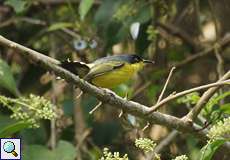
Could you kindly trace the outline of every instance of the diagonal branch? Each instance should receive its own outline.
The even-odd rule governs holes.
[[[180,68],[184,66],[184,65],[192,62],[200,58],[201,57],[203,57],[213,53],[215,51],[216,47],[216,45],[215,45],[208,47],[203,50],[199,52],[195,53],[192,55],[186,58],[180,62],[172,65],[172,66],[169,66],[170,69],[173,65],[174,66],[177,68]],[[224,48],[230,44],[230,35],[229,33],[225,35],[222,39],[217,42],[217,43],[220,48]]]
[[[205,85],[197,87],[187,90],[180,92],[176,94],[172,94],[165,98],[161,101],[153,106],[151,108],[149,112],[150,113],[151,113],[157,110],[157,109],[170,101],[185,95],[190,93],[204,89],[205,89],[209,88],[214,89],[210,87],[214,87],[217,88],[213,91],[215,92],[219,87],[217,86],[230,85],[230,78],[229,80],[214,82],[216,83],[212,83]],[[229,74],[230,72],[230,71],[227,73],[225,74]]]
[[[158,104],[162,99],[165,91],[167,87],[169,82],[174,70],[177,68],[173,67],[172,68],[169,74],[164,86],[160,95],[157,101]]]
[[[176,130],[171,131],[163,140],[160,141],[160,142],[156,147],[153,152],[152,152],[148,154],[146,159],[149,160],[153,160],[155,156],[155,153],[160,153],[163,149],[171,144],[172,140],[176,138],[178,136],[179,132]]]
[[[34,60],[37,64],[41,65],[49,70],[52,70],[56,75],[60,76],[70,83],[72,83],[81,89],[83,92],[88,93],[96,97],[96,98],[104,103],[110,104],[113,107],[119,108],[127,112],[155,123],[158,124],[164,125],[170,128],[176,128],[182,131],[182,130],[185,131],[189,129],[191,131],[195,131],[194,129],[189,126],[183,121],[176,117],[160,113],[157,112],[150,115],[146,116],[149,111],[149,107],[143,105],[136,102],[126,100],[123,98],[115,94],[110,92],[106,89],[100,89],[75,75],[59,66],[58,64],[61,63],[57,60],[53,59],[38,52],[23,46],[7,39],[2,36],[0,36],[0,44],[4,45],[11,48],[19,51],[25,56],[29,59]]]
[[[81,89],[81,90],[94,96],[98,99],[104,103],[110,104],[112,107],[119,108],[129,113],[153,123],[163,125],[172,129],[176,129],[180,131],[193,134],[197,136],[202,139],[207,139],[205,132],[198,132],[196,131],[199,127],[192,123],[188,123],[188,122],[173,116],[164,114],[157,112],[152,113],[148,114],[150,109],[146,106],[132,101],[128,101],[121,97],[104,89],[100,89],[93,85],[79,78],[79,77],[64,69],[58,65],[60,62],[33,50],[14,42],[7,39],[0,35],[0,44],[4,45],[11,48],[19,51],[25,56],[29,59],[31,59],[46,68],[53,71],[56,75],[60,76],[69,82],[75,85]],[[230,148],[230,144],[225,145]]]
[[[202,108],[203,108],[205,104],[213,95],[219,88],[221,86],[217,86],[209,89],[205,92],[204,93],[199,100],[192,110],[186,115],[187,120],[192,120],[194,121],[200,112]],[[230,78],[230,71],[228,71],[224,76],[217,81],[217,83],[221,83],[225,81]]]
[[[158,26],[165,30],[173,35],[177,36],[184,40],[187,44],[191,45],[193,48],[198,49],[202,48],[200,44],[196,42],[192,37],[191,39],[191,36],[183,30],[177,26],[171,23],[162,23],[158,21],[156,22],[157,26]]]

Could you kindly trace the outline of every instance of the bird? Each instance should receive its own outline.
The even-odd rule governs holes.
[[[150,60],[146,60],[135,54],[124,54],[122,55],[114,55],[101,58],[97,59],[91,63],[86,63],[78,61],[72,61],[68,60],[61,63],[61,66],[74,74],[98,87],[111,89],[123,83],[124,83],[130,79],[147,64],[152,64],[155,62]]]

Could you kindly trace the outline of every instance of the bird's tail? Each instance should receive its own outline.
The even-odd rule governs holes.
[[[60,66],[73,73],[77,75],[82,78],[83,77],[88,73],[90,69],[88,65],[86,63],[75,61],[65,61],[61,62]]]

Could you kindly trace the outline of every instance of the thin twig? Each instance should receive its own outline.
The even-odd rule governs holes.
[[[118,116],[120,119],[123,114],[123,110],[121,110]]]
[[[81,39],[81,36],[73,31],[69,29],[65,28],[64,28],[60,30],[64,31],[63,32],[77,39]]]
[[[176,69],[176,67],[172,67],[172,69],[171,69],[167,79],[161,93],[157,101],[158,104],[162,99],[165,91],[167,87],[169,82],[174,70]]]
[[[179,132],[176,130],[174,130],[170,132],[156,147],[155,150],[156,153],[160,153],[161,150],[167,146],[169,146],[169,145],[172,141],[172,140],[178,136]]]
[[[16,24],[21,21],[22,22],[24,22],[35,25],[46,26],[47,24],[45,21],[33,18],[27,17],[15,17],[11,18],[3,22],[1,22],[0,27],[1,28],[6,27],[13,24]]]
[[[175,68],[179,68],[198,59],[201,57],[203,57],[213,53],[213,51],[217,48],[215,47],[217,46],[214,45],[210,46],[199,52],[195,53],[181,61],[181,62],[173,64],[173,66],[177,67]],[[230,41],[230,34],[226,34],[225,37],[218,41],[217,43],[220,48],[224,48],[229,45]],[[172,67],[170,66],[169,66],[170,68]]]
[[[220,86],[226,85],[230,85],[230,79],[225,81],[220,81],[213,83],[209,83],[211,84],[204,85],[197,87],[187,90],[174,94],[172,94],[165,98],[163,100],[151,107],[148,114],[149,114],[157,110],[158,108],[167,103],[170,101],[185,95],[190,93],[204,89]]]
[[[220,86],[216,85],[218,86],[209,89],[205,92],[203,94],[197,103],[193,108],[185,117],[188,121],[194,121],[204,106],[204,105],[213,95],[219,88]],[[230,71],[228,71],[222,78],[217,81],[217,83],[223,83],[225,81],[226,83],[226,80],[230,78]]]
[[[224,61],[222,56],[219,52],[219,47],[217,46],[215,50],[215,55],[217,59],[217,63],[216,68],[218,75],[219,80],[224,74],[225,70],[224,72]],[[223,93],[223,89],[222,88],[219,90],[219,94],[222,94]],[[223,98],[220,102],[220,104],[224,104],[224,100]]]
[[[81,92],[77,95],[76,94],[76,99],[78,99],[83,95],[83,91],[79,91]]]
[[[99,108],[102,104],[101,100],[89,113],[90,114],[91,114]]]
[[[216,47],[215,51],[215,55],[217,59],[217,68],[218,78],[221,78],[224,74],[224,61],[221,54],[220,53],[218,48],[220,47]]]
[[[157,152],[159,154],[163,149],[170,145],[171,142],[178,136],[179,132],[176,130],[174,130],[172,131],[162,140],[160,142],[156,147],[153,152],[149,153],[146,158],[146,160],[153,160]]]
[[[147,124],[143,127],[142,131],[145,131],[150,125],[150,123],[148,121]]]
[[[177,68],[173,67],[172,67],[166,81],[161,93],[158,99],[156,104],[158,104],[162,99],[165,91],[167,87],[169,82],[174,70]],[[147,129],[150,125],[149,121],[144,128],[141,130],[143,131]]]
[[[76,148],[77,152],[82,145],[85,140],[90,134],[92,130],[93,129],[86,129],[80,137],[81,137],[81,140],[80,138],[76,147],[77,149]]]
[[[120,119],[122,115],[123,115],[124,111],[123,112],[122,108],[118,116]],[[124,99],[127,100],[128,100],[128,92],[126,92]]]

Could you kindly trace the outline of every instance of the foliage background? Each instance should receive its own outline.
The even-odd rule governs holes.
[[[230,31],[230,23],[228,22],[230,2],[226,0],[205,0],[201,1],[197,0],[190,1],[176,0],[144,0],[140,1],[130,0],[12,0],[1,0],[0,5],[0,34],[12,40],[59,60],[73,59],[88,62],[107,55],[136,53],[148,59],[156,61],[155,67],[148,66],[131,81],[116,88],[115,92],[124,97],[126,92],[130,93],[128,98],[149,106],[155,103],[170,69],[174,65],[178,66],[165,93],[169,94],[175,91],[179,91],[216,81],[221,76],[230,68],[230,56],[228,47],[215,49],[212,54],[199,57],[189,63],[183,63],[185,59],[213,46]],[[5,96],[14,98],[27,97],[32,93],[47,98],[55,105],[54,109],[58,117],[50,121],[42,120],[39,128],[29,128],[23,125],[17,125],[16,131],[6,136],[22,137],[24,152],[23,150],[24,159],[63,159],[67,160],[78,159],[100,159],[102,152],[102,148],[107,147],[113,151],[118,151],[122,154],[128,153],[130,159],[145,159],[146,155],[136,148],[134,144],[136,137],[148,137],[158,143],[166,137],[171,131],[165,127],[153,124],[144,131],[142,131],[147,122],[143,120],[130,116],[123,118],[118,117],[120,111],[103,105],[90,116],[89,111],[98,103],[95,98],[85,94],[78,99],[79,90],[63,81],[57,80],[54,75],[28,61],[16,51],[2,47],[0,47],[0,93]],[[181,133],[171,143],[161,150],[161,159],[171,159],[178,155],[185,154],[192,160],[198,159],[200,150],[206,143],[199,140],[191,135]],[[229,116],[229,93],[225,88],[220,90],[202,112],[203,119],[210,121],[214,124],[217,120]],[[184,116],[197,101],[201,92],[183,98],[166,105],[160,109],[161,112],[180,117]],[[0,107],[0,130],[10,126],[14,128],[18,121],[9,117],[16,108],[10,110],[5,107]],[[138,22],[140,26],[137,39],[133,39],[130,32],[131,25]],[[215,155],[213,159],[227,159],[220,149]],[[221,106],[225,107],[224,115],[219,113]]]

